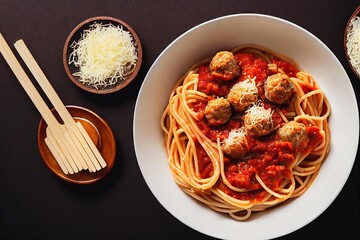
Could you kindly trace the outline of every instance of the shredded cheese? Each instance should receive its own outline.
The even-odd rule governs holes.
[[[73,50],[69,56],[68,62],[79,68],[79,71],[73,74],[82,83],[97,88],[103,88],[114,85],[119,81],[124,80],[126,76],[133,72],[136,66],[137,56],[137,52],[132,35],[121,26],[115,26],[112,24],[93,23],[88,30],[85,30],[81,38],[78,42],[73,42],[70,46]]]
[[[259,124],[260,124],[262,127],[264,123],[272,123],[272,115],[273,113],[271,109],[265,109],[262,104],[256,104],[254,105],[246,111],[247,115],[246,113],[247,120],[246,124],[250,126],[255,126]]]
[[[240,158],[244,156],[246,154],[247,150],[247,144],[246,133],[244,127],[242,127],[238,129],[234,129],[229,132],[229,134],[228,138],[224,140],[222,147],[222,151],[226,154],[227,154],[234,158]]]
[[[246,135],[245,129],[242,127],[243,128],[235,129],[231,130],[227,139],[226,139],[224,144],[227,145],[232,145],[238,142],[246,141],[245,135]]]
[[[255,78],[251,79],[247,79],[234,85],[236,89],[240,94],[241,92],[240,99],[240,103],[246,103],[249,101],[249,97],[250,99],[254,98],[252,97],[258,94],[258,90],[255,83]]]
[[[357,16],[351,20],[349,24],[349,27],[347,31],[347,39],[346,43],[347,51],[351,65],[354,67],[357,72],[360,72],[360,17],[358,16]]]

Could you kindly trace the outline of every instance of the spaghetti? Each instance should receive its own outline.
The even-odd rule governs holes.
[[[249,218],[253,212],[262,211],[279,204],[289,199],[301,196],[312,185],[329,150],[330,136],[328,120],[331,111],[330,106],[324,94],[312,76],[304,71],[291,59],[258,45],[241,45],[232,51],[219,51],[212,59],[208,59],[193,66],[175,85],[161,119],[161,126],[164,133],[169,165],[175,181],[184,192],[216,211],[229,214],[235,220],[244,220]]]

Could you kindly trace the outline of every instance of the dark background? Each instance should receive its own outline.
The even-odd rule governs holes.
[[[104,118],[112,129],[117,141],[117,154],[115,166],[108,176],[95,184],[87,185],[75,185],[61,180],[48,169],[41,158],[37,144],[37,129],[40,119],[40,115],[1,56],[0,61],[0,220],[0,239],[212,239],[185,225],[176,219],[159,204],[147,186],[141,174],[134,151],[132,133],[133,113],[137,95],[143,80],[151,65],[164,48],[185,31],[205,21],[225,15],[239,13],[260,13],[279,17],[292,22],[306,29],[315,35],[331,49],[343,65],[350,78],[358,99],[360,92],[360,82],[351,71],[345,59],[343,40],[345,24],[360,2],[356,0],[304,0],[300,1],[274,0],[172,1],[159,0],[145,1],[105,1],[48,0],[10,1],[0,0],[0,31],[11,46],[20,37],[25,41],[62,100],[66,105],[78,105],[91,109]],[[87,18],[101,15],[107,15],[121,19],[134,28],[142,42],[144,58],[141,70],[135,81],[119,92],[109,95],[97,95],[86,92],[76,87],[67,77],[62,64],[62,49],[68,34],[79,23]],[[360,178],[359,153],[346,185],[331,206],[319,217],[304,227],[279,239],[313,239],[316,234],[322,239],[360,239],[360,217],[359,204]]]

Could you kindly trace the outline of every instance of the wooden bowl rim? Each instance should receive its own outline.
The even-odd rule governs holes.
[[[82,119],[87,121],[93,125],[96,129],[98,131],[100,126],[106,133],[102,132],[98,132],[100,139],[102,141],[101,146],[99,150],[107,164],[106,167],[96,172],[92,173],[86,170],[83,170],[77,173],[71,174],[65,174],[58,165],[55,159],[48,148],[44,140],[46,136],[46,132],[47,124],[42,117],[39,123],[37,137],[38,143],[38,147],[42,158],[46,166],[56,175],[60,178],[66,181],[71,183],[83,185],[93,183],[98,181],[108,175],[112,168],[115,162],[116,154],[116,143],[114,135],[110,127],[103,118],[102,118],[94,112],[90,110],[83,107],[72,105],[67,105],[66,107],[70,113],[74,118]],[[57,111],[53,109],[51,110],[53,113]],[[95,122],[89,119],[95,119]]]
[[[360,6],[358,6],[352,14],[348,20],[346,24],[346,26],[344,32],[344,46],[345,54],[348,64],[350,67],[352,71],[359,80],[360,78],[360,72],[356,70],[354,66],[351,64],[350,59],[348,52],[347,45],[346,47],[347,40],[347,36],[349,29],[350,22],[357,16],[360,15]]]
[[[71,81],[77,86],[82,89],[89,92],[97,94],[107,94],[115,92],[120,90],[124,88],[132,82],[138,74],[142,64],[143,53],[142,48],[141,42],[137,34],[130,25],[123,21],[119,19],[113,17],[107,16],[95,16],[97,17],[92,17],[85,20],[78,24],[71,32],[67,38],[63,50],[63,64],[66,72]],[[138,59],[136,66],[133,72],[122,81],[118,83],[111,87],[103,89],[97,89],[93,87],[85,85],[80,82],[73,76],[69,67],[68,60],[68,51],[73,38],[78,32],[80,30],[87,25],[94,22],[100,22],[105,21],[116,23],[121,25],[129,31],[133,37],[136,44]]]

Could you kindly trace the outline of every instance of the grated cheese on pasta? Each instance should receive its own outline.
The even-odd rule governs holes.
[[[246,141],[245,139],[246,133],[244,128],[240,128],[238,129],[234,129],[229,132],[229,135],[227,139],[226,139],[224,144],[227,145],[232,145],[236,143],[237,142]]]
[[[245,112],[247,112],[249,117],[248,120],[250,120],[249,125],[251,126],[255,126],[258,124],[262,124],[264,120],[269,120],[267,121],[272,122],[272,111],[270,108],[266,109],[264,108],[262,104],[256,104],[258,105],[254,105]]]
[[[256,78],[251,79],[249,78],[234,85],[234,90],[235,88],[237,92],[241,93],[239,101],[241,102],[239,103],[246,103],[246,102],[249,97],[250,96],[258,94],[258,90],[256,86],[255,79]]]
[[[135,46],[132,35],[121,26],[115,26],[112,24],[93,23],[87,31],[86,29],[78,42],[73,42],[70,46],[73,50],[69,56],[68,62],[79,68],[79,71],[73,74],[82,83],[97,88],[111,86],[122,80],[134,70],[136,66],[137,56],[136,46]]]

